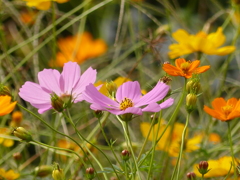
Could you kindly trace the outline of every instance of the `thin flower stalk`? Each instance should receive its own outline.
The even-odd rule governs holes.
[[[234,178],[237,179],[237,169],[236,168],[234,155],[233,144],[232,140],[231,133],[230,121],[227,121],[228,127],[228,137],[230,148],[232,159],[232,163],[234,171]]]

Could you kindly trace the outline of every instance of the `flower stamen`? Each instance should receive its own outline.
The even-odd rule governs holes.
[[[127,98],[124,98],[120,104],[120,110],[124,110],[130,107],[133,107],[134,105],[131,99]]]
[[[231,113],[233,109],[233,105],[228,105],[221,107],[221,108],[226,118],[230,113]]]
[[[191,63],[191,61],[189,61],[182,63],[180,66],[180,67],[185,74],[187,74],[187,73],[189,70]]]

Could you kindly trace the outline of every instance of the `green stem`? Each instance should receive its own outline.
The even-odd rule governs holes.
[[[73,121],[72,120],[69,112],[67,108],[67,111],[69,115],[68,117],[64,112],[62,113],[64,116],[74,128],[77,134],[81,140],[86,142],[95,148],[103,154],[106,159],[107,159],[115,173],[118,179],[120,179],[114,167],[109,159],[104,152],[92,143],[89,141],[83,136],[81,134],[76,127]],[[104,170],[101,164],[94,155],[95,154],[92,154],[88,147],[84,144],[86,143],[82,143],[86,146],[85,147],[94,160],[97,162],[102,171],[104,171]],[[105,178],[106,180],[107,178],[107,177],[105,173],[103,173],[103,174]]]
[[[179,178],[180,168],[181,164],[181,160],[183,152],[184,142],[185,144],[185,139],[187,128],[189,123],[190,113],[189,114],[188,112],[187,117],[184,129],[183,130],[181,141],[180,151],[178,157],[176,165],[174,169],[173,174],[171,178],[171,180],[173,180],[173,179],[175,176],[176,168],[177,170],[177,176],[176,180],[180,179]]]
[[[129,148],[133,158],[135,167],[137,172],[138,178],[140,180],[141,180],[140,172],[138,167],[136,158],[134,154],[133,147],[132,149],[132,144],[129,133],[128,126],[128,122],[122,121],[119,116],[116,116],[118,120],[119,120],[122,125],[124,131],[124,135],[127,143],[128,148]],[[132,172],[134,176],[135,173]],[[133,179],[135,179],[134,177]]]
[[[150,128],[148,132],[147,136],[144,141],[143,145],[138,156],[137,161],[139,162],[140,159],[145,147],[147,143],[151,132],[154,125],[154,118],[151,123]],[[155,115],[154,113],[154,117],[155,119]]]
[[[186,93],[186,84],[187,80],[185,78],[185,83],[183,89],[182,94],[174,111],[167,124],[165,128],[160,136],[157,140],[156,143],[158,143],[161,139],[164,134],[171,123],[173,123],[178,113],[181,106]],[[149,154],[153,151],[153,148],[151,148],[147,154],[146,153],[145,159],[147,158]],[[139,166],[141,166],[144,161],[143,159],[140,164],[139,162]]]
[[[52,43],[53,47],[52,45],[52,52],[54,62],[56,59],[56,16],[54,3],[52,0],[52,24],[53,26],[52,31],[53,35],[52,33],[53,39]]]
[[[233,167],[234,171],[234,179],[237,179],[237,175],[235,162],[234,155],[233,144],[232,140],[231,133],[230,121],[227,121],[228,127],[228,138],[231,152],[232,160]]]

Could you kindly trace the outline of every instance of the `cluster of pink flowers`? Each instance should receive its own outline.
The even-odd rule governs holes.
[[[94,110],[108,111],[113,114],[120,115],[128,113],[133,114],[142,115],[142,112],[157,112],[172,105],[174,101],[171,97],[159,104],[157,103],[165,98],[169,90],[169,85],[159,81],[155,87],[151,91],[144,95],[142,95],[139,83],[137,81],[124,83],[117,89],[115,100],[109,98],[99,92],[97,88],[93,84],[96,79],[97,71],[89,67],[81,76],[81,71],[79,65],[74,62],[69,62],[64,64],[63,70],[61,75],[59,71],[52,69],[45,69],[38,74],[38,78],[39,84],[27,81],[20,89],[19,95],[23,99],[28,102],[33,106],[37,108],[39,113],[41,114],[50,109],[54,109],[53,100],[52,96],[58,97],[63,103],[67,96],[71,103],[76,103],[84,100],[92,104],[90,108]]]

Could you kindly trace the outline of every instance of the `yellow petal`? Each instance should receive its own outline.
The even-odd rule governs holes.
[[[172,36],[177,42],[182,43],[188,42],[188,41],[190,37],[187,31],[183,30],[184,29],[180,29],[176,31],[177,32],[172,33]]]
[[[10,147],[14,145],[14,141],[10,139],[5,139],[3,143],[3,146],[8,147]]]
[[[215,48],[219,47],[219,46],[223,45],[226,39],[225,35],[222,33],[222,29],[220,26],[215,33],[210,33],[207,37],[208,42],[214,45]]]

